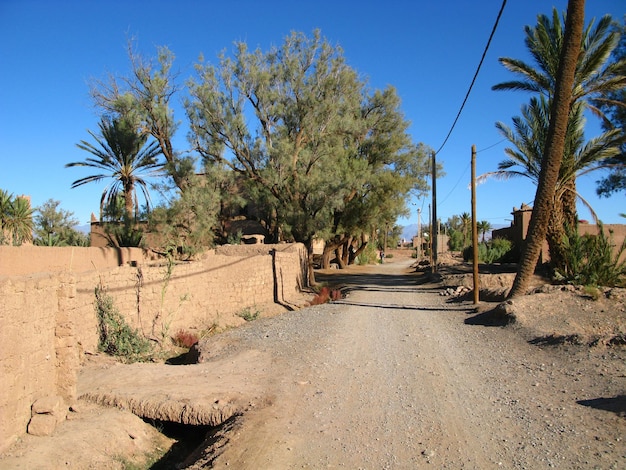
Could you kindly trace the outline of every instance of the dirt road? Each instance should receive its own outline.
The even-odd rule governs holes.
[[[261,469],[328,468],[383,469],[448,468],[452,469],[527,468],[626,468],[626,418],[604,408],[624,395],[624,366],[608,352],[592,357],[585,351],[534,347],[510,329],[466,325],[465,320],[472,315],[470,304],[447,304],[432,285],[415,286],[415,277],[406,273],[410,260],[379,266],[376,271],[351,278],[361,286],[341,302],[292,313],[227,333],[220,341],[272,354],[273,360],[268,370],[257,371],[268,378],[268,394],[271,404],[249,412],[215,446],[220,452],[197,463],[193,468],[202,468],[211,459],[214,468]]]
[[[380,265],[318,274],[318,280],[342,284],[349,294],[344,300],[257,320],[199,342],[202,363],[191,365],[143,364],[123,365],[102,357],[82,371],[79,381],[80,399],[73,414],[47,439],[28,435],[0,460],[0,468],[83,469],[119,469],[158,447],[166,450],[173,442],[129,412],[151,419],[179,421],[202,439],[207,429],[189,426],[227,421],[201,445],[202,451],[187,462],[185,469],[224,468],[264,470],[345,468],[350,469],[541,469],[625,469],[626,465],[626,352],[625,346],[550,345],[552,327],[579,330],[617,328],[626,331],[612,319],[624,317],[623,300],[586,301],[568,291],[530,296],[517,304],[529,323],[533,317],[541,320],[541,329],[524,326],[490,327],[477,324],[473,304],[440,296],[442,284],[426,284],[423,276],[412,271],[409,257]],[[171,469],[182,459],[178,453],[164,457],[154,468]],[[590,325],[581,329],[582,318],[590,319]],[[125,410],[95,406],[93,401]]]

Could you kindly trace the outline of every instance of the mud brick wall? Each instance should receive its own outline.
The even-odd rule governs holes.
[[[133,251],[124,256],[98,248],[85,248],[79,265],[69,261],[77,254],[64,248],[55,253],[53,247],[38,252],[39,263],[32,262],[33,251],[28,248],[20,254],[19,250],[0,251],[0,263],[3,267],[33,265],[50,271],[15,275],[0,274],[0,427],[0,452],[26,431],[33,402],[42,397],[59,395],[69,404],[76,400],[76,380],[85,353],[96,353],[98,346],[98,321],[94,306],[96,285],[104,286],[113,299],[114,304],[129,324],[149,337],[166,341],[180,329],[201,331],[215,324],[223,327],[241,324],[245,321],[237,315],[247,308],[253,312],[275,303],[291,305],[298,301],[300,289],[308,284],[306,249],[297,243],[280,245],[228,246],[207,253],[198,261],[170,263],[164,260],[154,262]]]

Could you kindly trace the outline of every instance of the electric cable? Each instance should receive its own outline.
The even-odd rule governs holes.
[[[491,42],[496,30],[506,4],[506,0],[503,0],[501,7],[493,27],[489,38],[484,50],[476,71],[467,92],[465,97],[454,121],[448,133],[441,146],[435,153],[438,154],[443,149],[455,127],[458,120],[462,112],[467,101],[485,58]]]

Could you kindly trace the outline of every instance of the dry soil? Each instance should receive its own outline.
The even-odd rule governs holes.
[[[198,451],[184,464],[185,468],[286,469],[304,468],[397,469],[435,468],[466,469],[510,468],[626,469],[626,350],[620,340],[626,332],[626,312],[621,291],[604,292],[594,301],[581,290],[553,288],[514,301],[506,308],[505,317],[517,320],[507,326],[494,326],[488,313],[496,304],[482,303],[478,309],[464,297],[443,296],[443,283],[416,272],[409,257],[395,256],[383,265],[350,268],[349,272],[318,272],[318,279],[341,286],[347,295],[343,300],[253,321],[242,327],[200,341],[201,365],[133,365],[95,364],[85,369],[80,387],[85,397],[108,393],[120,400],[135,392],[138,382],[146,396],[164,396],[163,400],[213,402],[218,413],[231,410],[227,424],[210,432]],[[147,425],[118,418],[94,419],[112,412],[81,401],[75,418],[61,425],[50,438],[25,437],[0,460],[0,468],[123,468],[123,461],[155,445],[166,446],[168,440]]]

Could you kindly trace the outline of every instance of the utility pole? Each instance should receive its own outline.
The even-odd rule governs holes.
[[[431,204],[429,204],[429,239],[428,244],[429,252],[429,256],[431,267],[432,270],[433,262],[433,252],[432,248],[433,248],[432,240],[433,236],[433,232],[432,215]]]
[[[416,254],[417,258],[419,261],[422,242],[421,230],[420,226],[421,212],[421,208],[417,208],[417,234],[418,242]]]
[[[438,244],[437,215],[436,190],[436,156],[435,152],[432,152],[432,221],[431,225],[432,237],[432,250],[431,248],[432,256],[432,273],[436,273],[437,269],[438,253],[437,255],[438,248]]]
[[[471,151],[471,190],[472,236],[473,258],[473,302],[476,306],[479,302],[479,291],[480,287],[479,280],[479,259],[478,238],[476,204],[476,146],[472,144]]]

